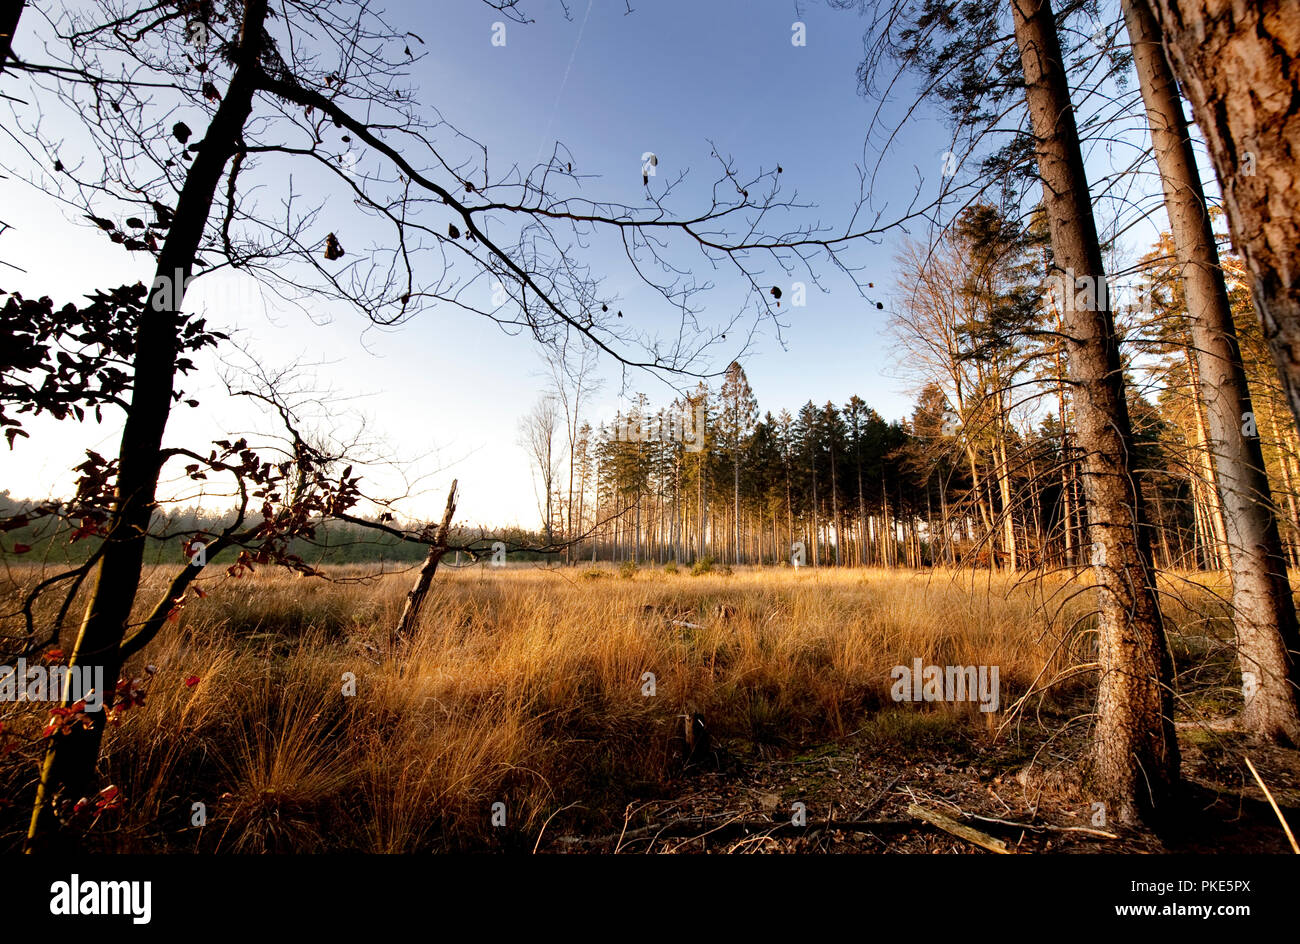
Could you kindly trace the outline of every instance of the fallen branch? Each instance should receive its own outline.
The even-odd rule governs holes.
[[[455,501],[457,481],[453,480],[448,495],[444,516],[429,548],[428,554],[414,585],[408,593],[404,609],[392,635],[391,644],[394,651],[413,635],[422,604],[431,584],[440,560],[447,550],[448,534],[456,505]]]
[[[914,830],[919,825],[911,820],[862,820],[810,822],[803,826],[796,826],[790,822],[774,822],[770,820],[738,820],[711,827],[702,835],[695,830],[710,826],[709,817],[690,817],[666,823],[647,826],[617,834],[583,840],[584,843],[601,844],[618,840],[623,843],[641,838],[657,837],[700,838],[704,835],[721,838],[762,833],[768,835],[808,835],[825,830],[837,830],[859,832]]]
[[[929,823],[959,838],[992,852],[999,854],[1012,854],[1004,842],[968,826],[962,824],[936,811],[927,809],[915,803],[908,806],[908,813]]]
[[[715,821],[722,815],[687,817],[664,823],[648,825],[620,833],[580,840],[584,844],[599,845],[617,841],[619,849],[627,842],[639,839],[668,837],[693,839],[712,838],[723,839],[756,835],[776,836],[813,835],[826,831],[865,832],[903,832],[920,828],[925,823],[996,854],[1015,854],[1005,842],[942,814],[914,803],[908,806],[908,814],[916,819],[863,819],[839,821],[828,820],[797,826],[790,822],[776,822],[769,820],[734,820],[720,824]],[[1116,834],[1093,828],[1034,824],[998,819],[962,812],[961,816],[1004,827],[1032,831],[1074,832],[1110,839],[1120,839]],[[866,808],[871,809],[889,791],[887,787]]]
[[[1075,832],[1110,839],[1120,839],[1118,835],[1105,831],[1088,827],[1059,826],[1048,824],[1032,824],[1015,821],[986,817],[962,811],[963,817],[974,819],[987,823],[1033,831]]]

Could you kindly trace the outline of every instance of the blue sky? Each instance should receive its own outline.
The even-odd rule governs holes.
[[[852,13],[764,0],[638,0],[628,16],[621,0],[573,0],[568,21],[555,1],[526,4],[533,24],[506,23],[506,45],[490,43],[500,14],[476,0],[429,3],[389,0],[387,19],[423,37],[427,57],[413,68],[412,82],[447,121],[486,145],[497,174],[513,163],[529,167],[561,141],[572,153],[576,171],[597,176],[583,183],[584,195],[634,204],[645,200],[640,171],[643,151],[658,154],[657,184],[687,170],[689,184],[670,206],[681,214],[696,212],[715,178],[710,141],[748,174],[780,164],[785,192],[818,206],[800,219],[842,227],[859,186],[858,167],[876,163],[863,141],[873,105],[858,96],[855,72],[862,54],[862,20]],[[451,308],[430,310],[398,329],[377,332],[352,312],[320,306],[314,324],[299,313],[260,304],[254,286],[232,296],[228,287],[207,300],[197,285],[189,304],[206,308],[211,322],[231,326],[266,365],[304,363],[338,409],[365,413],[370,434],[401,457],[422,457],[407,469],[428,493],[405,506],[414,515],[437,511],[451,477],[461,480],[461,519],[480,523],[536,520],[534,491],[515,427],[543,387],[537,346],[528,336],[509,336],[488,321]],[[789,309],[783,345],[763,326],[744,363],[762,410],[795,409],[807,401],[842,403],[856,393],[890,420],[910,413],[912,386],[887,330],[887,313],[861,299],[846,279],[823,266],[828,295],[810,286],[807,308]],[[147,259],[131,257],[19,181],[0,181],[6,220],[20,227],[0,237],[0,257],[27,270],[25,276],[5,272],[0,285],[65,301],[94,287],[152,278]],[[17,453],[0,455],[0,487],[19,495],[63,492],[83,447],[113,452],[113,428],[55,429],[46,424]],[[889,216],[910,201],[919,173],[933,193],[948,139],[943,123],[922,116],[911,122],[877,177],[872,206]],[[669,313],[627,275],[620,242],[612,237],[595,241],[582,257],[597,272],[608,272],[630,318],[650,332],[670,326]],[[259,424],[208,389],[202,409],[175,413],[168,439],[193,443]],[[892,281],[893,237],[878,246],[863,243],[849,255],[887,303]],[[713,322],[728,321],[744,302],[743,285],[721,270],[705,305]],[[617,407],[619,373],[606,362],[607,385],[590,418],[609,418]],[[627,389],[665,403],[670,391],[649,377],[633,376]],[[372,472],[376,492],[397,491],[397,480],[378,468]],[[806,47],[791,44],[792,23],[805,23]],[[737,353],[723,347],[714,351],[717,372]],[[369,234],[343,233],[345,247],[363,246]],[[789,277],[773,271],[772,284],[788,285]],[[26,52],[21,26],[15,47]]]

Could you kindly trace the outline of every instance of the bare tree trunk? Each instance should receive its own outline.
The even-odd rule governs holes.
[[[952,545],[952,533],[949,515],[949,508],[946,497],[946,490],[944,482],[940,480],[939,485],[940,511],[941,525],[943,532],[942,546],[944,555],[944,563],[949,566],[955,565],[955,551]]]
[[[702,550],[701,556],[711,556],[713,552],[709,527],[709,498],[708,485],[705,466],[702,460],[700,470],[702,503],[701,507],[700,538]]]
[[[865,566],[869,563],[868,556],[869,549],[868,547],[867,518],[861,470],[861,457],[859,452],[857,460],[858,508],[859,529],[858,556],[859,566]]]
[[[1287,533],[1291,538],[1291,548],[1292,560],[1295,561],[1295,552],[1294,537],[1298,520],[1295,496],[1295,489],[1290,460],[1290,444],[1284,440],[1278,424],[1277,411],[1270,402],[1271,398],[1265,397],[1265,404],[1269,417],[1270,427],[1277,446],[1279,470],[1282,477],[1284,493],[1287,501],[1288,519]]]
[[[787,521],[787,547],[783,556],[787,559],[793,551],[794,537],[794,521],[792,499],[792,486],[788,459],[787,455],[784,469],[785,473],[785,485]]]
[[[1058,414],[1062,432],[1061,463],[1065,561],[1066,566],[1072,569],[1077,566],[1074,544],[1073,483],[1073,467],[1068,421],[1066,372],[1062,361],[1061,348],[1058,347],[1055,357],[1057,383]],[[1055,312],[1058,331],[1061,327],[1059,312]]]
[[[734,530],[734,559],[737,566],[741,564],[741,530],[739,508],[740,489],[739,472],[739,433],[737,433],[737,442],[733,456],[734,489],[733,496]]]
[[[414,585],[407,595],[406,603],[391,640],[392,648],[396,650],[413,636],[418,622],[421,608],[430,586],[441,558],[446,552],[450,526],[455,510],[457,480],[453,480],[448,495],[444,514]]]
[[[1019,569],[1019,562],[1013,515],[1013,499],[1009,471],[1009,465],[1005,446],[1006,434],[1005,426],[999,421],[998,443],[996,449],[997,467],[995,471],[997,477],[1003,517],[1003,542],[1008,555],[1008,563],[1010,571],[1015,572]]]
[[[585,534],[585,504],[587,485],[587,463],[584,457],[584,462],[582,476],[580,480],[578,500],[578,534]],[[581,545],[579,544],[578,550],[581,551]]]
[[[1056,268],[1067,273],[1064,317],[1071,379],[1076,389],[1075,412],[1078,442],[1083,450],[1083,476],[1098,593],[1100,676],[1091,772],[1093,783],[1117,821],[1130,822],[1164,815],[1179,779],[1179,752],[1173,723],[1172,666],[1158,604],[1143,510],[1132,468],[1132,430],[1125,399],[1119,353],[1105,285],[1103,265],[1072,105],[1052,8],[1048,0],[1010,0]],[[1073,292],[1075,277],[1093,279],[1095,305],[1079,306]]]
[[[247,0],[238,48],[236,68],[184,182],[168,234],[157,260],[155,281],[136,329],[133,390],[120,443],[116,489],[100,565],[69,665],[100,665],[111,693],[121,670],[121,646],[140,583],[143,555],[163,459],[161,445],[172,399],[181,317],[181,301],[224,169],[238,148],[244,126],[251,113],[262,43],[266,0]],[[94,778],[110,697],[103,708],[86,712],[92,723],[48,741],[26,846],[28,852],[66,847],[76,841],[61,825],[59,807],[87,795]]]
[[[1159,529],[1161,549],[1163,558],[1163,566],[1167,569],[1172,568],[1173,564],[1168,538],[1168,528],[1158,485],[1152,488],[1153,502],[1157,518],[1157,525]]]
[[[895,533],[890,519],[887,495],[885,483],[882,478],[881,488],[882,494],[882,523],[881,540],[882,562],[883,566],[890,567],[894,564],[896,550],[894,546]]]
[[[1047,557],[1045,542],[1041,529],[1042,513],[1042,498],[1040,481],[1037,474],[1037,460],[1029,459],[1029,477],[1027,485],[1029,496],[1030,513],[1032,517],[1034,533],[1033,542],[1033,551],[1029,550],[1028,528],[1026,525],[1026,567],[1035,567],[1035,561],[1046,561]]]
[[[704,530],[703,465],[702,460],[697,463],[696,511],[697,509],[695,559],[699,561],[704,555],[703,534]]]
[[[838,475],[833,441],[830,441],[831,475],[832,510],[832,528],[835,540],[834,551],[834,566],[841,566],[842,558],[840,510],[839,506],[837,484]]]
[[[572,564],[573,540],[576,533],[573,525],[574,503],[574,481],[575,449],[571,435],[570,439],[569,458],[568,495],[565,512],[566,520],[563,538],[566,542],[565,553],[565,564]]]
[[[1231,573],[1231,565],[1223,507],[1219,497],[1219,481],[1206,416],[1205,403],[1201,396],[1202,385],[1199,360],[1189,345],[1184,354],[1191,382],[1189,393],[1192,404],[1195,462],[1200,475],[1194,481],[1197,494],[1204,507],[1204,520],[1210,539],[1213,560],[1217,561],[1217,569]]]
[[[993,518],[989,509],[986,504],[984,485],[979,473],[977,456],[974,447],[968,444],[965,449],[971,474],[971,492],[975,497],[977,508],[987,534],[991,535],[993,531]]]
[[[1070,472],[1071,464],[1067,461],[1062,462],[1062,498],[1063,502],[1062,515],[1064,534],[1064,545],[1065,563],[1067,567],[1072,568],[1076,566],[1075,552],[1073,541],[1074,536],[1072,498],[1073,489]]]
[[[1201,398],[1202,384],[1196,355],[1189,350],[1186,354],[1193,381],[1192,390],[1196,463],[1200,473],[1198,493],[1204,506],[1204,516],[1212,558],[1217,562],[1217,569],[1231,573],[1232,563],[1228,542],[1223,506],[1220,497],[1220,485],[1216,467],[1213,445],[1206,418],[1204,402]]]
[[[1255,416],[1226,288],[1187,127],[1172,70],[1161,46],[1157,22],[1146,0],[1124,0],[1125,14],[1184,285],[1210,447],[1217,476],[1226,541],[1233,575],[1233,609],[1239,659],[1247,696],[1239,723],[1257,737],[1300,745],[1300,707],[1298,703],[1300,635]]]
[[[932,497],[929,480],[927,478],[926,485],[926,515],[925,519],[927,535],[930,551],[930,563],[932,566],[936,563],[935,556],[935,530]]]
[[[1198,559],[1198,567],[1205,570],[1214,570],[1221,569],[1217,555],[1218,542],[1213,531],[1208,504],[1204,496],[1209,488],[1200,475],[1193,477],[1191,483],[1193,497],[1197,544],[1202,549]]]
[[[1296,504],[1296,484],[1300,479],[1300,458],[1296,458],[1298,448],[1295,423],[1285,420],[1279,421],[1278,398],[1270,398],[1268,402],[1273,430],[1278,431],[1277,436],[1280,464],[1285,471],[1284,480],[1288,501],[1289,529],[1292,556],[1296,564],[1300,566],[1300,547],[1296,542],[1296,537],[1300,532],[1300,512]]]
[[[1207,144],[1217,174],[1234,246],[1244,257],[1252,278],[1254,299],[1293,414],[1300,423],[1300,157],[1296,145],[1300,131],[1300,36],[1295,29],[1295,4],[1281,0],[1152,0],[1169,59]]]
[[[812,469],[812,547],[813,567],[820,566],[819,552],[820,534],[818,514],[817,478],[814,458]]]

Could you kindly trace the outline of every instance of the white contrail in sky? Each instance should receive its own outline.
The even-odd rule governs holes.
[[[547,142],[554,119],[574,61],[577,53],[594,0],[589,0],[587,9],[580,27],[579,32],[565,70],[546,128],[539,146],[535,163],[539,162]]]

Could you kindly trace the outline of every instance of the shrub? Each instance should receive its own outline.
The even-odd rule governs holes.
[[[692,576],[698,576],[712,572],[714,567],[714,561],[712,557],[706,556],[696,561],[692,568]]]

